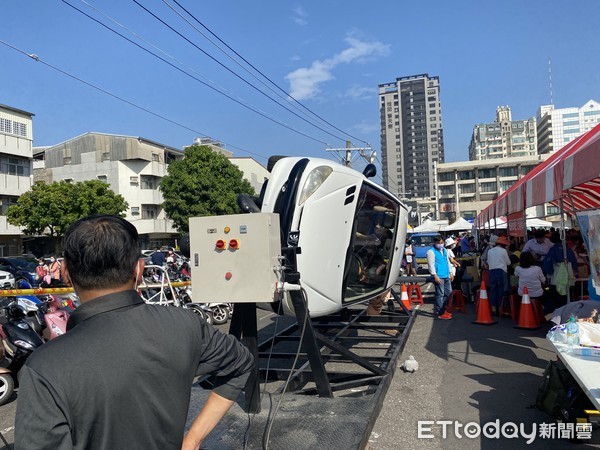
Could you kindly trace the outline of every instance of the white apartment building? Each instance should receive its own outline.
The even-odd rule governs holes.
[[[495,121],[491,123],[476,125],[473,130],[473,132],[469,146],[469,159],[472,161],[477,160],[496,159],[510,157],[520,157],[533,156],[537,155],[537,138],[536,121],[534,117],[527,120],[512,120],[511,109],[507,106],[501,106],[497,108]]]
[[[183,151],[144,138],[91,132],[52,146],[35,149],[34,180],[49,183],[64,180],[75,182],[97,179],[109,184],[112,191],[123,196],[129,205],[126,218],[134,224],[140,236],[142,247],[151,248],[174,241],[178,233],[162,208],[163,197],[158,188],[161,178],[167,174],[167,167],[170,162],[183,157]]]
[[[536,155],[538,156],[516,157],[483,161],[467,161],[438,164],[438,185],[439,219],[448,219],[451,223],[461,216],[466,219],[473,219],[499,195],[505,191],[536,166],[545,160],[548,155]],[[547,206],[545,211],[540,211],[535,215],[544,216],[559,213],[553,206]]]
[[[22,232],[20,228],[8,224],[5,214],[7,207],[15,203],[20,195],[31,189],[32,181],[32,121],[33,113],[0,104],[0,256],[14,256],[22,254],[23,249],[22,242]]]
[[[590,130],[600,122],[600,103],[594,100],[590,100],[580,108],[574,107],[555,109],[553,105],[546,105],[539,108],[536,116],[537,120],[538,154],[548,154],[560,149],[569,142]]]

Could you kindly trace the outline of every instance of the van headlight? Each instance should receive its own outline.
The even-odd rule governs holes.
[[[305,182],[299,199],[298,204],[301,205],[318,189],[332,172],[333,170],[330,166],[319,166],[312,170],[308,176]]]

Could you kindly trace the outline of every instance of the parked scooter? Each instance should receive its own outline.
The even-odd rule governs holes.
[[[55,338],[65,333],[66,333],[67,323],[70,316],[69,312],[63,308],[63,300],[58,296],[53,294],[49,296],[49,300],[43,305],[44,319],[45,325],[42,336],[47,341]]]
[[[25,313],[16,300],[10,300],[6,299],[1,304],[7,321],[2,325],[0,333],[1,342],[0,351],[1,356],[7,358],[9,362],[8,366],[4,369],[0,371],[0,406],[8,402],[17,383],[17,375],[27,359],[35,349],[44,344],[39,335],[32,329],[25,319]],[[6,376],[10,376],[10,380]]]

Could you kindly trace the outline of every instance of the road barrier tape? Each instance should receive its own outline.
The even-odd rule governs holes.
[[[19,289],[14,289],[0,290],[0,297],[13,297],[25,295],[39,295],[62,294],[67,294],[75,292],[72,287],[61,287],[59,288],[41,288]],[[168,282],[161,284],[142,284],[137,287],[140,289],[152,289],[163,288],[169,286]],[[175,282],[169,283],[173,287],[179,287],[191,285],[191,281],[181,281],[179,282]]]

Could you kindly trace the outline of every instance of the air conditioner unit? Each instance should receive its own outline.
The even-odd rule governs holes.
[[[133,184],[138,184],[139,182],[139,177],[135,176],[131,176],[130,179],[130,183]]]

